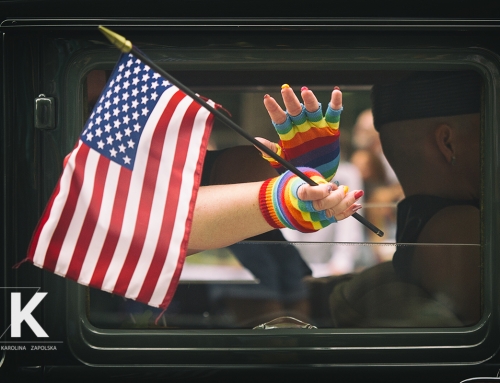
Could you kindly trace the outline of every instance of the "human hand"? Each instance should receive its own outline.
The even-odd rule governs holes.
[[[262,213],[269,225],[275,228],[282,228],[286,227],[303,232],[313,232],[323,228],[330,224],[349,217],[362,207],[355,203],[364,193],[360,190],[349,192],[347,186],[339,186],[327,182],[316,169],[301,167],[300,170],[319,185],[313,186],[309,185],[300,178],[288,170],[279,177],[266,180],[260,188],[259,197],[259,206]]]
[[[305,87],[301,89],[302,104],[289,86],[284,84],[281,91],[286,110],[282,110],[276,100],[268,95],[264,96],[264,104],[271,118],[280,139],[278,143],[274,143],[262,138],[257,139],[280,156],[290,162],[296,167],[301,166],[315,168],[328,182],[333,178],[337,170],[340,158],[339,132],[339,122],[342,109],[342,93],[337,86],[333,91],[325,116],[323,116],[321,105],[312,91]],[[287,170],[278,162],[262,152],[263,157],[281,174]]]

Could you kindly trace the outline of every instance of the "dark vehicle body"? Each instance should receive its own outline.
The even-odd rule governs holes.
[[[265,13],[266,4],[257,3],[184,1],[174,6],[152,1],[100,2],[0,1],[2,68],[1,118],[2,144],[2,244],[0,286],[2,308],[0,312],[0,382],[161,381],[289,381],[458,382],[477,377],[496,377],[500,372],[500,187],[498,180],[500,173],[500,7],[494,2],[471,4],[467,2],[443,2],[437,9],[429,2],[398,3],[381,6],[372,2],[359,4],[322,4],[284,3]],[[38,221],[60,175],[64,157],[72,149],[91,108],[87,77],[94,70],[110,71],[120,54],[97,30],[101,24],[126,37],[184,84],[217,100],[217,96],[236,119],[240,118],[236,98],[223,94],[238,89],[263,90],[289,83],[321,87],[326,75],[330,84],[349,84],[354,91],[408,70],[439,70],[463,66],[477,70],[485,80],[485,126],[482,137],[482,299],[483,315],[475,326],[452,328],[333,328],[254,330],[223,322],[197,323],[183,328],[190,315],[206,316],[216,309],[207,303],[210,292],[203,284],[179,284],[176,310],[187,317],[172,315],[167,319],[174,329],[120,326],[120,315],[135,308],[131,306],[124,311],[115,298],[102,297],[92,290],[28,264],[21,264]],[[24,305],[36,291],[48,293],[32,315],[50,337],[40,338],[24,325],[21,339],[8,338],[12,292],[22,292]],[[360,112],[368,101],[366,93],[357,107]]]

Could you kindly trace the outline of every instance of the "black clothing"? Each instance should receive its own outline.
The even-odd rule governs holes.
[[[396,243],[400,244],[416,243],[421,232],[427,223],[437,212],[446,207],[458,205],[471,205],[479,208],[479,201],[475,200],[455,200],[429,195],[415,195],[406,198],[399,203],[397,209],[397,220]],[[411,262],[414,251],[414,246],[398,246],[392,261],[395,270],[402,278],[409,278]]]

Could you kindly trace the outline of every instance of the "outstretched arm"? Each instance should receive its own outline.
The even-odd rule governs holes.
[[[188,248],[190,254],[204,250],[228,246],[244,239],[269,231],[273,229],[264,218],[259,205],[259,192],[264,182],[253,182],[227,185],[216,185],[203,187],[199,189]],[[334,184],[325,183],[317,186],[303,185],[298,189],[298,198],[305,201],[313,201],[312,205],[316,210],[325,211],[326,216],[333,217],[338,221],[346,218],[353,214],[361,205],[355,204],[357,191],[346,192],[346,188],[342,186],[338,187]]]

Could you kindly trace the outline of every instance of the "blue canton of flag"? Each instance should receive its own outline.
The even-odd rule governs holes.
[[[151,112],[154,108],[156,103],[164,91],[173,85],[132,54],[122,56],[115,68],[109,81],[85,126],[80,138],[83,142],[110,160],[131,170],[133,169],[138,145],[142,132]]]

